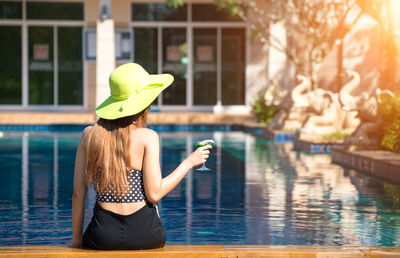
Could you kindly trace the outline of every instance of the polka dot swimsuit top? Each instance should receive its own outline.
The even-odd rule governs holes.
[[[142,171],[136,170],[131,170],[130,176],[128,178],[129,185],[129,189],[125,195],[120,197],[114,196],[112,191],[110,190],[104,194],[99,193],[95,188],[96,194],[96,201],[99,202],[123,203],[146,201],[146,197],[144,188],[143,175]]]

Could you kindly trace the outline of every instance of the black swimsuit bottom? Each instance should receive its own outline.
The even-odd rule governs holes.
[[[128,249],[133,250],[159,248],[164,246],[166,239],[164,228],[160,220],[155,206],[147,201],[145,206],[132,214],[128,215],[123,215],[112,212],[103,208],[96,202],[93,211],[93,217],[83,236],[83,247],[89,249],[97,249],[120,250]]]

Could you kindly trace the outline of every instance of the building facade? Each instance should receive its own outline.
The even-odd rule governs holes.
[[[258,89],[267,86],[268,68],[268,52],[259,41],[250,40],[250,30],[248,25],[237,17],[231,16],[225,12],[216,8],[212,1],[186,1],[182,7],[170,8],[162,1],[112,0],[64,0],[60,1],[10,0],[0,2],[0,85],[0,110],[37,110],[54,111],[77,110],[92,111],[104,98],[99,92],[108,92],[107,82],[101,82],[106,77],[100,68],[99,47],[102,40],[97,30],[104,19],[112,21],[115,45],[110,45],[116,66],[129,62],[139,62],[149,73],[172,73],[175,78],[174,84],[153,103],[153,108],[163,111],[198,111],[246,113]],[[103,46],[100,55],[109,48]]]

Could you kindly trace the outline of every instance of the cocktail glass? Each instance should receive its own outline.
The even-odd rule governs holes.
[[[208,145],[215,146],[215,141],[214,141],[210,139],[206,140],[198,141],[195,145],[196,148],[202,147]],[[205,163],[207,162],[204,162],[201,167],[196,170],[204,171],[209,170],[211,170],[205,166]]]

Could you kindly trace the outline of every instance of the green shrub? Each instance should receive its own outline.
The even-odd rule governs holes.
[[[261,91],[258,95],[253,104],[251,105],[252,111],[255,115],[258,122],[265,125],[269,123],[273,118],[277,112],[277,107],[272,105],[267,105],[265,102],[264,94],[265,96],[265,91]]]
[[[382,96],[380,106],[380,115],[383,121],[382,129],[382,133],[381,146],[387,150],[396,152],[400,150],[400,92],[396,92],[394,95],[394,98]]]
[[[329,134],[323,135],[324,138],[332,141],[338,140],[342,140],[346,137],[350,136],[350,133],[339,130]]]

